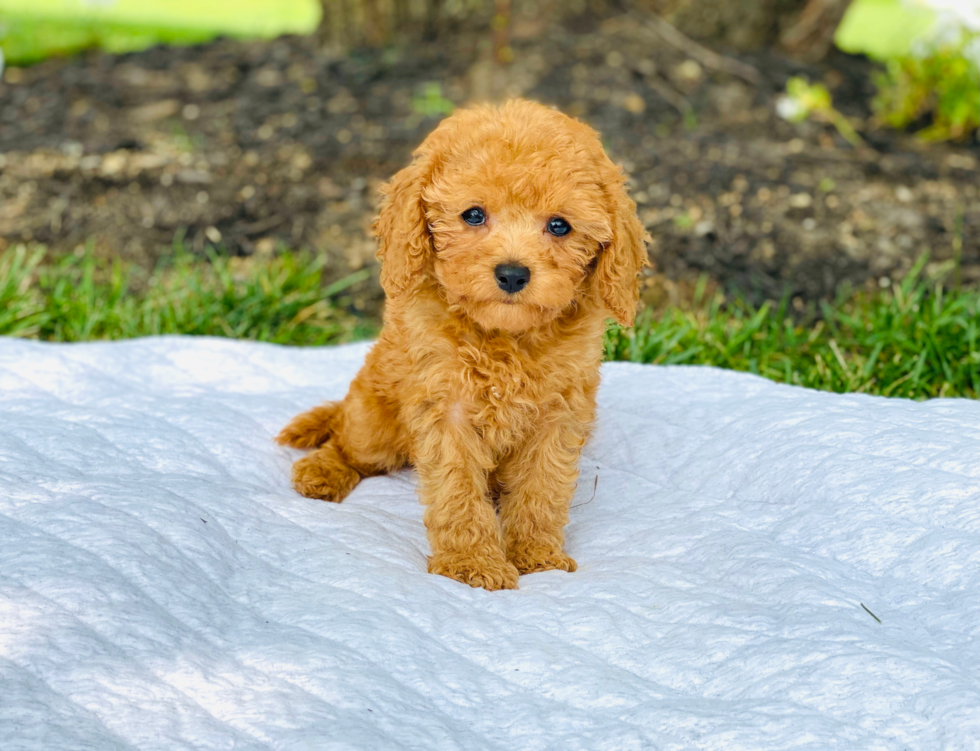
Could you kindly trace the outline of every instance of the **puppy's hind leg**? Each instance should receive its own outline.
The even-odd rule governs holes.
[[[350,493],[361,479],[361,475],[343,458],[332,439],[324,445],[295,462],[292,469],[292,483],[297,492],[309,498],[316,498],[333,502],[340,502]]]
[[[395,412],[360,377],[352,383],[350,391],[342,402],[330,403],[301,414],[286,427],[277,439],[281,443],[299,448],[315,448],[293,465],[292,479],[295,489],[304,496],[339,502],[351,492],[362,477],[384,473],[403,466],[408,460],[406,441]]]
[[[304,449],[316,448],[326,443],[336,430],[336,424],[341,407],[341,402],[330,402],[323,405],[315,407],[294,417],[286,427],[282,429],[275,439],[277,443],[295,448]]]
[[[351,492],[360,479],[360,475],[341,455],[332,439],[340,426],[342,402],[331,402],[313,408],[296,416],[276,437],[276,443],[300,449],[316,449],[294,463],[292,471],[292,482],[297,491],[307,497],[339,502]]]

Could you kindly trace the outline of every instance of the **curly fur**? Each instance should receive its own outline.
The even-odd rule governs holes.
[[[308,497],[340,502],[363,476],[385,473],[408,464],[416,466],[430,545],[429,571],[486,589],[516,588],[519,574],[551,569],[574,571],[577,563],[564,552],[564,529],[577,477],[579,456],[593,422],[605,321],[610,315],[624,325],[631,325],[638,299],[637,274],[647,261],[644,231],[624,187],[624,176],[605,154],[597,134],[582,123],[538,104],[517,100],[501,106],[461,110],[442,122],[415,152],[413,162],[382,188],[383,200],[376,226],[387,303],[383,330],[344,400],[317,407],[296,417],[276,438],[281,444],[313,450],[293,465],[293,486]],[[519,263],[531,269],[530,283],[512,296],[498,289],[493,269],[500,263]],[[572,232],[558,239],[545,231],[547,221],[557,214],[571,223]],[[473,206],[484,207],[487,223],[474,228],[461,220],[461,213]]]

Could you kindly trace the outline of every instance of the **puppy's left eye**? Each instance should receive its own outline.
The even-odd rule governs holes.
[[[567,235],[572,229],[570,224],[565,220],[560,217],[552,217],[547,224],[547,231],[554,236],[559,237]]]

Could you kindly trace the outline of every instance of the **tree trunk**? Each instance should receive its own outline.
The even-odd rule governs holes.
[[[835,32],[852,0],[809,0],[794,22],[782,31],[779,41],[782,48],[790,54],[811,61],[819,60],[826,55],[833,43]]]
[[[323,14],[319,34],[324,43],[343,49],[361,46],[380,46],[398,41],[407,42],[438,36],[440,32],[464,25],[472,29],[484,29],[492,34],[494,57],[499,63],[506,63],[510,57],[510,30],[512,17],[540,16],[542,21],[553,22],[572,11],[572,5],[553,0],[471,0],[449,4],[443,0],[321,0]],[[834,33],[851,0],[631,0],[626,0],[625,4],[661,15],[685,35],[694,39],[711,41],[743,51],[778,45],[789,54],[809,60],[822,58],[832,45]],[[589,4],[592,13],[613,15],[622,12],[623,2],[593,0]]]
[[[822,58],[831,47],[835,31],[851,0],[653,0],[646,5],[662,15],[680,31],[691,38],[716,42],[741,50],[752,50],[774,45],[778,45],[789,54],[812,61]]]
[[[396,41],[411,41],[435,36],[443,23],[459,21],[463,17],[478,17],[488,14],[484,6],[492,6],[492,2],[478,2],[464,5],[463,9],[448,13],[443,0],[321,0],[322,18],[318,33],[323,43],[343,49],[365,46],[381,46]]]

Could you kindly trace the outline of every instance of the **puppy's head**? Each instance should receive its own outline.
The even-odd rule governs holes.
[[[520,332],[548,323],[585,297],[591,298],[625,326],[632,323],[637,302],[637,274],[646,260],[645,233],[625,192],[623,174],[607,157],[594,130],[540,104],[517,100],[498,108],[484,107],[460,111],[441,123],[417,150],[412,164],[397,174],[382,190],[385,199],[376,225],[382,269],[381,282],[389,299],[395,300],[427,277],[435,278],[446,301],[484,328]]]

